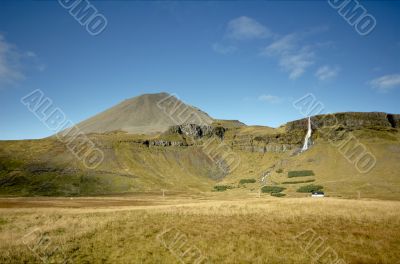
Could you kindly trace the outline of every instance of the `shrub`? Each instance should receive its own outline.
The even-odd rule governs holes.
[[[281,183],[283,184],[293,184],[306,183],[313,182],[316,180],[314,179],[310,179],[312,180],[297,181],[287,181]]]
[[[286,189],[287,188],[276,186],[263,186],[261,189],[262,192],[265,193],[278,193]]]
[[[4,225],[8,223],[8,221],[6,219],[0,218],[0,225]]]
[[[285,194],[278,192],[274,192],[270,194],[272,195],[270,196],[281,197],[282,197],[286,195],[287,194]]]
[[[290,171],[288,172],[288,176],[289,178],[296,177],[315,176],[313,175],[315,175],[313,171],[311,170],[304,170],[300,171]]]
[[[309,185],[303,186],[297,189],[297,192],[306,193],[314,192],[319,191],[323,189],[323,186],[319,185],[314,185],[313,184]]]
[[[284,171],[281,169],[276,170],[277,173],[282,173]]]
[[[227,185],[218,185],[214,186],[214,191],[226,191],[228,189],[232,189],[232,187]]]
[[[256,179],[242,179],[238,182],[241,184],[251,183],[255,183],[256,181]]]

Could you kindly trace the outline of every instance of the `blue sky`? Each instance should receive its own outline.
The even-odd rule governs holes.
[[[369,35],[362,36],[326,1],[229,1],[211,2],[95,1],[91,2],[109,23],[101,34],[93,36],[56,1],[0,1],[0,139],[41,138],[52,134],[20,101],[21,97],[36,89],[40,89],[73,121],[77,123],[126,99],[145,93],[166,92],[175,93],[184,101],[202,109],[215,118],[240,120],[250,125],[278,126],[288,121],[304,117],[291,103],[309,92],[325,105],[325,112],[362,111],[379,111],[400,113],[400,1],[360,1],[361,5],[376,19],[377,25]]]

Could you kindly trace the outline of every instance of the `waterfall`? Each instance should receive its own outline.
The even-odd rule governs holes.
[[[305,137],[304,144],[302,148],[301,152],[303,152],[307,150],[308,150],[308,149],[311,144],[311,133],[312,135],[311,122],[310,117],[308,117],[308,129]]]

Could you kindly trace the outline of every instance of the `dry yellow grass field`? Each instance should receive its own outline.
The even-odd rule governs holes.
[[[180,195],[161,197],[157,195],[98,198],[40,198],[32,199],[30,208],[21,208],[18,203],[26,204],[30,198],[21,198],[1,199],[0,220],[0,263],[60,263],[64,262],[77,263],[338,263],[398,263],[400,256],[400,201],[354,200],[331,198],[320,199],[304,198],[275,198],[263,195],[259,198],[249,195],[233,196],[228,193],[214,193],[200,196]]]
[[[335,141],[328,140],[323,133],[316,135],[313,147],[301,154],[290,148],[290,144],[298,144],[295,133],[284,136],[284,126],[277,129],[265,127],[244,127],[240,123],[220,120],[216,123],[230,125],[223,137],[204,144],[206,139],[188,142],[181,134],[165,134],[146,136],[115,132],[89,135],[104,150],[105,158],[97,170],[88,170],[70,153],[62,143],[53,138],[23,141],[0,141],[0,263],[256,263],[399,264],[400,252],[400,165],[400,133],[395,129],[366,129],[350,131],[376,157],[376,164],[370,172],[362,173],[338,146],[347,141],[338,137]],[[218,159],[209,157],[210,149],[221,146],[236,158],[231,170],[222,171]],[[309,197],[311,190],[302,191],[312,183],[320,186],[327,197],[316,199]],[[269,139],[283,150],[259,151]],[[168,146],[149,144],[153,141],[175,143]],[[277,188],[282,189],[281,198],[272,197]]]

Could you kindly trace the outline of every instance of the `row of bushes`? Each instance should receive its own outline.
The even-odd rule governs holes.
[[[292,184],[307,183],[313,182],[316,180],[314,179],[309,179],[311,180],[297,181],[287,181],[281,183],[283,184]]]
[[[278,186],[263,186],[261,189],[262,192],[265,193],[270,193],[272,197],[273,196],[278,197],[282,197],[286,195],[280,192],[284,191],[283,190],[287,189],[286,188]]]
[[[233,189],[234,187],[227,185],[216,185],[215,187],[214,185],[214,190],[212,191],[219,191],[217,192],[224,191],[225,191],[229,189]],[[239,182],[239,184],[256,183],[256,179],[241,179]]]
[[[256,179],[242,179],[238,182],[241,184],[252,183],[256,183]]]
[[[263,186],[261,189],[262,192],[265,193],[277,193],[281,192],[287,188],[276,186]]]
[[[214,191],[219,191],[217,192],[224,191],[225,191],[229,189],[231,189],[234,187],[227,185],[217,185],[215,186],[214,187]]]
[[[271,193],[271,196],[280,197],[282,197],[286,195],[286,194],[279,192],[277,193]]]
[[[303,170],[299,171],[290,171],[288,172],[288,176],[289,178],[298,177],[313,176],[315,175],[313,171],[311,170]]]
[[[324,187],[320,185],[316,185],[313,184],[309,185],[303,186],[297,189],[297,192],[306,193],[321,191],[323,188]]]

